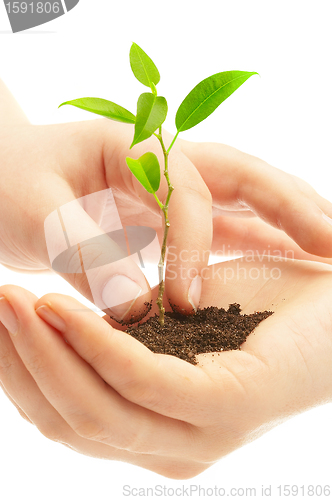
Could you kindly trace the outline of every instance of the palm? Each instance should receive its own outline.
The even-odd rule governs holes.
[[[201,307],[213,305],[226,307],[230,303],[237,302],[241,304],[243,313],[251,313],[255,311],[272,310],[274,314],[262,322],[242,346],[240,351],[228,351],[219,356],[199,355],[199,362],[203,369],[218,385],[219,398],[225,399],[225,387],[230,390],[221,420],[221,427],[234,430],[234,417],[236,413],[236,428],[245,442],[254,431],[255,437],[267,429],[266,424],[272,426],[282,419],[328,400],[331,393],[331,384],[325,382],[332,379],[331,359],[332,349],[332,319],[331,310],[332,288],[332,274],[327,265],[299,261],[269,262],[267,258],[253,262],[232,261],[217,265],[221,275],[226,268],[234,270],[234,278],[225,284],[220,283],[220,279],[212,276],[212,268],[208,279],[204,280]],[[225,439],[218,450],[223,454],[239,445]],[[253,277],[258,275],[258,269],[261,273],[258,279],[244,279],[240,276],[251,271]],[[264,265],[267,278],[274,268],[273,275],[276,279],[264,279],[262,269]],[[236,278],[237,266],[241,267],[239,279]]]
[[[219,367],[230,371],[248,389],[247,396],[252,397],[251,385],[261,384],[262,394],[268,395],[270,388],[271,378],[277,369],[280,374],[279,381],[281,391],[287,387],[290,376],[292,384],[297,384],[299,390],[298,397],[304,397],[310,388],[315,396],[314,404],[326,398],[320,385],[321,369],[326,374],[326,366],[330,366],[329,360],[332,352],[332,339],[330,333],[332,329],[331,301],[332,297],[332,274],[328,265],[319,263],[296,261],[275,262],[267,258],[260,258],[252,262],[246,262],[241,259],[229,261],[211,266],[204,276],[200,307],[215,306],[227,308],[229,304],[236,302],[241,305],[242,313],[252,313],[256,311],[271,310],[275,313],[262,322],[248,338],[239,351],[227,351],[217,357],[210,354],[203,354],[198,356],[199,365],[208,373],[220,377]],[[185,375],[188,367],[187,363],[180,361],[177,368]],[[106,316],[104,318],[118,330],[120,326]],[[149,316],[158,312],[155,302]],[[166,356],[169,362],[178,364],[178,360]],[[157,287],[153,291],[154,299],[157,294]],[[227,281],[222,280],[227,275]],[[230,278],[233,270],[234,276]]]
[[[110,329],[107,323],[90,311],[83,315],[84,306],[69,296],[50,294],[38,300],[23,288],[7,286],[2,291],[9,295],[17,310],[24,309],[27,320],[25,335],[32,339],[27,346],[19,344],[20,335],[14,338],[19,354],[31,371],[22,374],[12,340],[2,335],[18,369],[19,387],[27,387],[23,393],[5,381],[26,413],[45,433],[83,453],[104,458],[127,461],[173,478],[188,478],[201,472],[221,457],[260,435],[289,416],[331,399],[332,370],[330,361],[332,352],[331,331],[331,289],[332,275],[328,265],[297,261],[269,262],[267,258],[248,263],[237,260],[212,266],[204,274],[201,307],[214,305],[226,307],[229,303],[238,302],[245,313],[271,308],[275,313],[262,322],[238,351],[198,355],[198,367],[175,357],[152,353],[135,339],[120,331]],[[35,313],[37,307],[48,302],[68,323],[65,335],[70,347],[55,335],[54,328],[48,329]]]
[[[158,355],[158,373],[153,372],[152,393],[155,386],[156,393],[152,399],[154,411],[174,419],[184,420],[199,431],[197,441],[201,443],[197,458],[202,464],[188,462],[188,470],[196,473],[207,468],[206,461],[212,462],[262,434],[285,419],[312,406],[325,402],[330,398],[332,374],[331,364],[332,344],[331,336],[332,322],[331,311],[332,275],[328,265],[297,261],[270,262],[265,258],[250,262],[235,260],[211,266],[204,279],[201,303],[201,308],[212,305],[225,307],[234,302],[240,303],[244,314],[267,309],[275,313],[260,324],[238,351],[223,352],[218,356],[212,353],[198,355],[198,368],[171,356]],[[129,390],[121,394],[137,404],[148,407],[144,401]],[[143,364],[140,356],[140,370],[142,374],[142,383],[150,369],[149,362]],[[235,276],[223,283],[224,271],[229,278],[232,269]],[[137,349],[137,341],[127,339],[133,343],[133,350]],[[269,278],[272,269],[274,277],[281,275],[278,279]],[[126,372],[125,379],[130,380],[132,374]],[[259,269],[261,275],[256,279],[249,278],[257,275]],[[140,380],[136,380],[135,387],[140,387]],[[126,361],[118,360],[119,366]],[[236,275],[238,265],[240,276]],[[107,321],[116,326],[108,317]],[[256,274],[252,271],[257,268]],[[244,279],[245,272],[248,278]]]

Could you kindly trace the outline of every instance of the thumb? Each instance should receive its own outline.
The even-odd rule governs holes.
[[[52,269],[59,274],[84,296],[120,323],[126,324],[138,321],[147,314],[151,306],[151,291],[148,283],[144,275],[130,254],[132,247],[128,242],[125,229],[122,225],[111,189],[107,189],[69,201],[59,207],[47,216],[44,226],[47,250]],[[140,248],[136,246],[136,251],[141,262]],[[149,239],[149,244],[153,238],[150,228]]]

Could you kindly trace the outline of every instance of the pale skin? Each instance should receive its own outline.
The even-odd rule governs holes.
[[[332,217],[332,204],[320,196],[303,180],[285,173],[256,158],[228,146],[217,144],[197,144],[179,139],[169,157],[169,171],[174,190],[169,210],[170,229],[167,242],[175,255],[171,273],[166,269],[165,288],[168,300],[188,314],[194,311],[188,296],[191,281],[208,264],[208,253],[229,244],[233,249],[241,250],[250,248],[261,252],[270,244],[270,249],[293,250],[296,258],[312,259],[311,253],[324,258],[332,258],[332,228],[323,218],[323,213]],[[43,126],[32,126],[6,87],[0,81],[0,141],[1,163],[0,204],[0,262],[16,270],[25,271],[48,270],[51,266],[45,240],[44,222],[49,214],[73,200],[111,187],[123,225],[145,225],[155,228],[161,241],[163,219],[156,201],[136,180],[127,167],[125,159],[129,154],[139,156],[148,150],[156,153],[162,165],[160,146],[155,137],[130,149],[133,131],[132,126],[103,119],[77,123]],[[142,271],[129,257],[120,261],[103,266],[94,277],[94,287],[98,293],[107,279],[115,274],[125,274],[145,291],[131,306],[124,320],[132,314],[138,318],[145,309],[144,303],[151,300],[151,292]],[[88,299],[94,300],[85,273],[61,273],[63,277]],[[86,231],[99,232],[98,226],[82,209],[74,222],[82,233],[81,241],[86,240]],[[87,249],[89,259],[93,261],[104,249],[90,244]],[[157,194],[160,200],[164,200],[167,193],[167,181],[163,178]],[[184,262],[178,257],[184,249],[190,256],[195,250],[195,260]],[[213,210],[218,213],[239,214],[247,217],[235,218],[211,215]],[[172,140],[170,134],[164,134],[166,145]],[[180,265],[185,267],[184,277],[180,276]],[[174,272],[178,274],[178,279],[174,279]],[[194,272],[188,272],[194,266]]]
[[[168,243],[177,256],[184,249],[190,256],[195,249],[195,270],[203,279],[200,307],[212,304],[226,306],[233,301],[240,302],[245,313],[267,308],[276,311],[249,338],[240,351],[198,356],[198,367],[172,357],[154,354],[121,331],[117,323],[107,317],[101,318],[68,296],[49,294],[39,299],[25,289],[10,285],[0,286],[0,308],[12,308],[17,317],[18,333],[14,336],[0,323],[0,378],[4,391],[23,416],[31,421],[45,435],[88,455],[130,462],[172,478],[192,478],[223,456],[290,416],[312,406],[331,400],[331,287],[332,227],[322,216],[332,216],[332,205],[302,180],[286,174],[258,159],[226,146],[215,144],[197,144],[179,140],[170,160],[170,177],[175,188],[169,212],[171,226]],[[4,86],[0,93],[1,182],[0,187],[0,263],[18,270],[44,270],[50,267],[43,230],[44,220],[55,208],[71,200],[112,186],[121,217],[128,224],[151,225],[162,235],[162,220],[155,201],[132,177],[125,163],[132,130],[126,126],[104,120],[52,126],[31,126]],[[280,268],[280,278],[268,277],[266,270],[248,284],[241,275],[223,283],[221,277],[206,268],[209,248],[217,249],[225,244],[236,250],[294,250],[294,258],[316,260],[323,262],[264,262],[268,269]],[[185,272],[182,279],[171,280],[166,270],[166,297],[190,314],[192,307],[187,297],[191,278]],[[63,275],[82,294],[92,299],[85,275]],[[44,306],[50,306],[64,321],[55,328],[47,323]],[[126,261],[125,272],[139,283],[144,277],[138,267]],[[212,207],[230,212],[259,218],[212,216]],[[138,313],[143,301],[157,294],[154,290],[136,300],[135,309]],[[264,265],[259,261],[242,263],[249,270]],[[151,138],[148,148],[160,156],[158,145]],[[237,265],[235,261],[214,267],[221,270]],[[165,181],[157,193],[162,200],[167,189]],[[177,266],[193,267],[193,263],[178,260]],[[132,149],[139,157],[147,144]]]
[[[236,261],[215,265],[220,275],[204,272],[202,305],[226,305],[237,299],[246,313],[266,308],[274,310],[274,314],[263,322],[247,340],[240,350],[198,356],[199,365],[195,366],[174,357],[153,353],[124,332],[120,331],[69,296],[49,294],[39,299],[24,288],[8,285],[0,287],[0,294],[6,297],[18,318],[18,332],[13,336],[1,324],[0,329],[0,367],[1,383],[8,396],[24,418],[28,419],[49,439],[63,443],[78,452],[95,457],[129,462],[171,478],[184,479],[197,475],[228,453],[259,436],[290,416],[332,399],[332,337],[331,293],[332,275],[329,265],[302,261],[276,262],[262,261],[269,272],[277,267],[281,273],[279,279],[261,277],[248,283],[242,279],[227,280],[227,287],[221,286],[220,281],[225,268],[236,267]],[[61,326],[52,320],[44,321],[45,309],[50,307],[62,320]],[[243,261],[240,265],[249,272],[254,264]],[[262,263],[258,260],[254,265],[260,270]],[[57,329],[49,325],[57,324]]]

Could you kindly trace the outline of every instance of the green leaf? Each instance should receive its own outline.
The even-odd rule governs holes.
[[[160,76],[159,72],[157,68],[149,56],[135,43],[133,43],[130,50],[130,62],[131,68],[136,78],[144,85],[149,87],[153,90],[151,83],[157,85],[160,80]]]
[[[175,120],[178,133],[190,129],[205,119],[224,101],[250,77],[257,74],[256,72],[230,71],[215,74],[203,80],[188,94],[179,107]]]
[[[156,96],[150,93],[144,93],[140,95],[137,104],[137,112],[134,138],[130,148],[150,137],[162,124],[165,121],[167,113],[167,102],[165,98],[160,96]]]
[[[143,155],[138,159],[136,160],[129,157],[126,158],[126,162],[129,168],[133,174],[148,192],[153,194],[159,189],[160,181],[160,167],[158,159],[154,153],[148,152]]]
[[[59,107],[66,105],[71,105],[79,108],[108,118],[116,121],[133,124],[135,123],[135,116],[131,112],[120,106],[110,101],[98,98],[93,98],[87,97],[69,101],[62,103]]]

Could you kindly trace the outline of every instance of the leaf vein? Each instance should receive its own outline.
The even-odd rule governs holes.
[[[180,132],[183,127],[183,125],[185,125],[194,113],[196,113],[199,108],[212,97],[224,87],[229,84],[234,82],[234,81],[243,77],[243,75],[241,75],[237,77],[228,82],[227,82],[212,93],[197,106],[182,124],[179,130]]]

